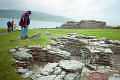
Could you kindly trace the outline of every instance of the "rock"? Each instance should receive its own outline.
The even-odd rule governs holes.
[[[93,49],[89,49],[91,53],[101,53],[101,51],[99,50]]]
[[[56,55],[62,57],[64,59],[69,59],[71,56],[72,55],[68,52],[57,48],[49,47],[49,50],[48,50],[50,54]]]
[[[103,66],[98,66],[97,69],[98,73],[99,72],[108,74],[110,72],[111,68],[112,67],[106,66],[107,67]]]
[[[28,61],[20,61],[16,60],[15,63],[16,63],[16,67],[20,67],[27,68],[31,66],[31,63]]]
[[[37,78],[44,76],[38,73],[36,73],[32,75],[29,77],[33,80],[37,80]]]
[[[57,75],[51,75],[47,76],[42,76],[38,78],[34,79],[37,80],[54,80],[56,76]]]
[[[49,75],[54,72],[54,70],[58,65],[58,63],[49,63],[46,65],[45,66],[41,71],[41,74],[45,75]]]
[[[62,71],[63,70],[59,67],[55,67],[54,72],[53,74],[57,75],[61,73]]]
[[[32,45],[28,46],[28,48],[41,48],[41,46],[39,45]]]
[[[120,41],[118,40],[109,40],[107,41],[109,44],[120,45]]]
[[[47,31],[44,33],[49,36],[51,35],[51,33]]]
[[[115,40],[114,39],[113,44],[120,45],[120,41],[119,40]]]
[[[69,73],[65,76],[64,80],[80,80],[80,74],[78,73]],[[79,76],[79,77],[78,78],[78,76]]]
[[[65,73],[67,72],[63,71],[62,70],[61,75],[65,75],[64,76],[67,74]]]
[[[32,71],[29,71],[22,75],[23,78],[27,78],[31,76],[32,75]]]
[[[110,79],[108,80],[120,80],[120,75],[118,74],[114,74],[108,78]]]
[[[68,32],[67,37],[74,38],[78,36],[77,33],[69,33]]]
[[[78,72],[82,69],[83,63],[80,62],[75,60],[63,60],[59,62],[59,66],[67,71],[77,72],[76,71]]]
[[[27,73],[29,70],[29,69],[18,68],[17,71],[18,73],[23,74]]]
[[[13,53],[13,56],[16,58],[14,59],[21,60],[30,60],[32,57],[32,55],[26,52],[23,51],[19,52]]]
[[[82,46],[83,45],[86,45],[90,42],[88,40],[84,39],[79,39],[79,40]]]
[[[9,52],[12,53],[16,52],[16,49],[10,49]]]
[[[80,36],[84,39],[95,39],[97,37],[95,36],[87,36],[83,35],[85,36]]]
[[[18,51],[27,52],[31,50],[27,48],[22,47],[24,48],[20,47],[22,48],[18,48]]]
[[[53,80],[64,80],[64,76],[66,75],[57,75],[55,79]]]
[[[108,48],[104,50],[104,53],[108,53],[113,54],[112,50],[109,48]]]
[[[104,53],[102,54],[106,53],[111,54],[113,53],[111,49],[109,48],[108,48],[107,44],[105,48],[105,45],[103,48],[103,45],[98,46],[100,45],[93,45],[95,46],[92,45],[90,46],[86,46],[87,49],[89,49],[90,53]]]
[[[67,41],[68,39],[68,41],[77,43],[78,42],[79,43],[80,42],[78,38],[70,37],[68,37]]]
[[[96,69],[96,67],[92,65],[88,64],[84,66],[87,68],[87,69],[95,71]]]
[[[11,49],[10,51],[15,59],[20,60],[30,60],[32,57],[32,55],[28,52],[32,49],[29,49],[24,47],[22,48],[23,47],[19,48]]]

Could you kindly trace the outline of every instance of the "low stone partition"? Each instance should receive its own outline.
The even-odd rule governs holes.
[[[54,49],[50,48],[52,49],[42,48],[44,49],[40,48],[31,48],[31,50],[30,50],[32,54],[33,58],[33,60],[39,62],[37,61],[42,62],[57,62],[63,59],[70,59],[71,54],[69,52],[60,50],[61,49]]]
[[[29,60],[40,62],[57,62],[63,59],[70,59],[71,55],[69,52],[65,51],[55,48],[49,48],[51,47],[47,48],[35,47],[24,47],[22,48],[15,48],[10,50],[10,51],[15,59],[17,60],[24,61],[31,61]]]

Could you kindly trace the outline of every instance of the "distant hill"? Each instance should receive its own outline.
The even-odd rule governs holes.
[[[45,13],[32,11],[31,19],[34,20],[48,21],[52,21],[61,22],[68,20],[68,18],[65,18],[61,16],[56,16],[48,14]],[[0,13],[0,18],[20,18],[20,17],[23,12],[24,11],[16,10],[2,10],[1,8]]]

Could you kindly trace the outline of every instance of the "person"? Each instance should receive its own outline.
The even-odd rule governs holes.
[[[10,32],[12,31],[12,26],[11,21],[8,21],[7,24],[7,31]]]
[[[12,31],[16,31],[16,24],[14,18],[11,22],[12,26]]]
[[[30,18],[29,18],[31,14],[31,11],[26,11],[21,17],[19,24],[21,27],[21,39],[25,39],[28,38],[28,26],[30,23]]]

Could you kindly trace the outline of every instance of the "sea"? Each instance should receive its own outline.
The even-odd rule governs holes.
[[[35,28],[54,28],[59,27],[65,22],[61,22],[49,21],[43,21],[35,20],[31,20],[31,24],[30,22],[29,28],[32,28],[30,29]],[[5,18],[1,18],[0,21],[0,28],[7,28],[7,27],[6,23],[11,19]],[[21,27],[17,24],[19,23],[19,19],[14,19],[15,23],[16,21],[16,26],[19,27]]]

